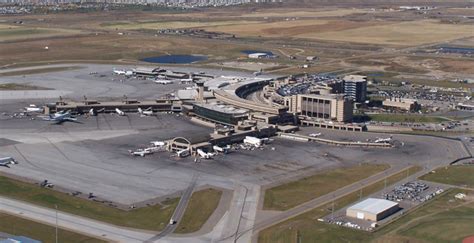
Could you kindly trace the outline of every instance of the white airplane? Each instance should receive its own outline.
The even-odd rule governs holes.
[[[38,107],[34,104],[30,104],[29,106],[24,108],[25,112],[29,113],[30,112],[43,112],[43,108],[42,107]]]
[[[253,73],[255,76],[258,76],[263,74],[263,72],[261,71],[257,71]]]
[[[151,149],[147,148],[145,149],[139,149],[135,151],[133,151],[129,150],[129,151],[131,155],[144,157],[145,155],[149,155],[153,153],[153,151]]]
[[[91,108],[88,113],[90,116],[96,116],[97,114],[102,112],[105,111],[105,108],[100,109],[96,111],[96,110],[93,109],[95,108]]]
[[[158,147],[162,147],[166,145],[166,143],[162,141],[152,141],[150,142],[153,146]]]
[[[392,137],[388,137],[390,138],[378,138],[373,142],[378,143],[388,143],[392,141]]]
[[[126,73],[126,71],[120,70],[115,70],[114,68],[113,72],[114,74],[119,75],[125,75]]]
[[[167,85],[168,84],[172,84],[173,82],[174,81],[166,80],[155,80],[155,83],[160,84]]]
[[[120,116],[125,116],[125,113],[119,109],[117,108],[116,107],[115,112]]]
[[[56,124],[60,124],[67,121],[72,121],[74,122],[78,120],[72,116],[69,110],[65,112],[58,112],[53,115],[45,116],[47,117],[42,117],[42,119],[48,121],[52,121],[56,123]]]
[[[230,145],[228,145],[224,147],[219,147],[221,146],[214,145],[213,148],[214,151],[217,152],[227,154],[230,150],[231,146],[230,148]]]
[[[201,158],[207,159],[211,159],[215,154],[211,153],[207,153],[200,149],[197,149],[197,152]]]
[[[177,152],[178,157],[182,157],[181,158],[189,156],[190,154],[189,150],[183,149],[185,150],[181,150]]]
[[[4,166],[5,167],[10,168],[9,164],[10,165],[18,164],[18,162],[11,157],[3,157],[5,158],[0,158],[0,166]]]
[[[312,133],[308,135],[311,137],[318,137],[322,135],[320,132],[318,133]]]
[[[193,82],[193,79],[191,78],[187,78],[189,79],[180,79],[180,82],[183,83],[189,83]]]
[[[139,107],[138,109],[138,113],[142,116],[153,116],[153,112],[152,107],[147,108],[149,109],[143,110]]]

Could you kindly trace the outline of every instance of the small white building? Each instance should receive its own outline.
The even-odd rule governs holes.
[[[399,205],[398,203],[383,199],[371,198],[367,198],[369,199],[364,200],[349,207],[346,211],[346,216],[354,218],[366,220],[375,222],[380,220],[391,215],[399,210]]]
[[[257,59],[265,58],[269,58],[271,56],[267,53],[250,53],[252,54],[248,54],[248,58]]]

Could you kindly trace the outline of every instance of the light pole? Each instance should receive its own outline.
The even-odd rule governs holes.
[[[58,207],[56,203],[55,205],[55,212],[56,220],[55,235],[55,242],[58,243]]]

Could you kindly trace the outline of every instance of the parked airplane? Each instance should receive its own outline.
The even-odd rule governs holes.
[[[30,104],[29,106],[24,108],[25,112],[29,113],[30,112],[43,112],[43,108],[42,107],[38,107],[34,104]]]
[[[3,166],[9,168],[11,167],[9,165],[17,164],[19,162],[15,161],[12,157],[3,157],[5,158],[0,158],[0,166]]]
[[[191,78],[187,78],[189,79],[180,79],[180,81],[182,84],[191,83],[193,82],[193,79]]]
[[[105,108],[100,109],[98,110],[94,110],[94,108],[91,108],[88,113],[90,116],[96,116],[97,114],[105,111]]]
[[[152,141],[150,142],[153,146],[158,147],[163,147],[167,144],[165,142],[161,141]]]
[[[167,80],[163,80],[159,79],[161,80],[155,80],[155,83],[160,84],[167,85],[168,84],[172,84],[173,82],[174,81]]]
[[[126,72],[122,70],[113,70],[113,73],[117,75],[125,75]]]
[[[321,135],[320,131],[319,133],[312,133],[308,135],[311,137],[317,137],[321,136]]]
[[[211,153],[207,153],[200,149],[197,149],[197,152],[201,158],[208,159],[212,159],[210,158],[214,157],[215,154]]]
[[[214,145],[213,148],[214,151],[217,152],[227,154],[230,150],[231,146],[230,148],[230,145],[228,145],[224,147],[219,147],[221,146]]]
[[[125,116],[125,113],[119,109],[117,107],[115,110],[118,115],[121,116]]]
[[[153,112],[152,107],[147,108],[149,109],[143,110],[139,107],[138,109],[138,113],[142,116],[153,116]]]
[[[139,149],[135,151],[133,151],[129,150],[130,154],[134,155],[135,156],[139,156],[144,157],[145,155],[149,155],[153,153],[154,152],[150,149]]]
[[[44,121],[45,120],[48,121],[52,121],[58,124],[68,121],[72,121],[74,122],[78,120],[72,116],[69,110],[65,112],[58,112],[52,115],[50,115],[46,117],[42,117]]]
[[[113,72],[115,75],[119,75],[132,76],[133,74],[133,72],[132,71],[116,70],[114,68]]]
[[[390,143],[392,141],[392,137],[388,137],[390,138],[378,138],[373,142],[378,143]]]
[[[183,149],[185,150],[181,150],[177,152],[178,157],[186,157],[190,155],[190,154],[189,150]]]
[[[263,74],[263,70],[261,68],[260,71],[254,72],[253,75],[258,76]]]

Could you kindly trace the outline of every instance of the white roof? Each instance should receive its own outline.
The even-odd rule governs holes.
[[[250,56],[267,56],[270,54],[266,53],[262,53],[258,52],[256,53],[252,53],[248,55]]]
[[[398,205],[398,203],[383,199],[371,198],[369,198],[365,200],[355,204],[349,207],[348,210],[354,210],[361,211],[374,214],[378,214],[386,210]]]
[[[343,80],[347,82],[363,82],[367,81],[367,76],[359,75],[348,75],[343,77]]]

